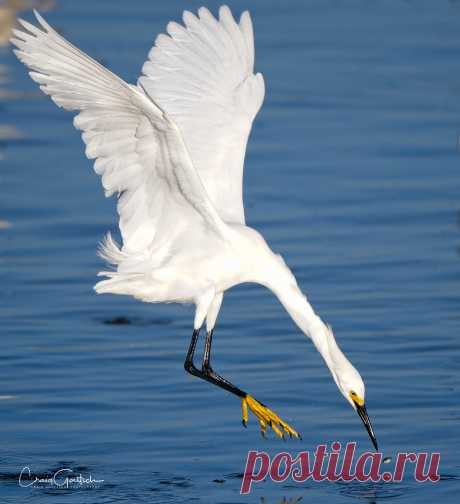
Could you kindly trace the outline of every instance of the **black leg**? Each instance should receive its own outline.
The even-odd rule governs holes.
[[[200,330],[194,330],[184,365],[185,370],[191,374],[209,382],[242,398],[246,397],[248,395],[230,382],[213,371],[210,365],[210,355],[213,331],[211,331],[207,334],[201,372],[194,364],[193,359]]]
[[[202,372],[207,376],[213,379],[213,383],[219,383],[219,386],[241,397],[245,397],[247,394],[235,386],[230,382],[221,376],[212,369],[210,362],[211,347],[212,343],[213,329],[206,334],[205,347],[202,366]]]
[[[258,419],[260,424],[262,435],[264,435],[268,425],[274,430],[279,437],[284,437],[284,432],[294,437],[301,438],[297,432],[262,403],[256,400],[245,392],[234,385],[230,382],[213,371],[210,362],[210,357],[213,331],[207,333],[201,370],[196,367],[193,362],[194,354],[200,330],[194,330],[190,344],[184,364],[185,370],[193,375],[209,382],[233,394],[242,399],[242,423],[246,427],[248,419],[248,410],[250,409]]]
[[[212,342],[213,330],[212,330],[208,332],[207,332],[205,344],[202,367],[203,372],[207,369],[211,369],[210,362],[210,358],[211,346]]]
[[[192,337],[186,357],[184,364],[184,367],[186,371],[195,376],[201,377],[201,372],[194,366],[193,360],[194,354],[200,331],[200,329],[195,329],[193,332]]]

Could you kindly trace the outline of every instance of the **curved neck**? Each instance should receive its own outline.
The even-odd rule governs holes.
[[[321,319],[315,312],[305,296],[299,288],[295,279],[291,272],[280,258],[276,257],[278,263],[275,267],[271,268],[271,274],[265,278],[262,283],[274,293],[299,328],[311,339],[327,365],[336,380],[335,369],[343,364],[344,360],[348,362],[346,358],[338,346],[331,330]]]
[[[330,369],[332,365],[332,361],[327,340],[329,332],[327,327],[311,306],[306,297],[298,287],[297,285],[278,285],[272,290],[291,317],[296,324],[313,342],[315,346],[324,359]]]

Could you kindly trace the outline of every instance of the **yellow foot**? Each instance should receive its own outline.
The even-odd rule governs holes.
[[[247,394],[242,400],[242,424],[246,427],[248,420],[248,407],[259,420],[262,435],[265,436],[267,426],[271,427],[273,430],[279,437],[284,438],[284,433],[287,433],[291,438],[293,437],[301,439],[301,435],[288,424],[281,419],[277,414],[251,396]]]

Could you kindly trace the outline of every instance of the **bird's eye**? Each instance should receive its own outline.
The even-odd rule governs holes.
[[[353,391],[351,391],[350,394],[351,396],[356,397],[357,394]]]

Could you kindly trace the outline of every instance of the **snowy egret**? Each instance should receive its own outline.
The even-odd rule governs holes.
[[[74,121],[75,128],[81,130],[87,157],[95,160],[94,169],[101,177],[106,196],[118,194],[119,225],[123,243],[120,247],[108,233],[99,254],[114,267],[114,271],[103,271],[98,274],[106,278],[95,285],[96,292],[129,295],[146,302],[195,303],[194,330],[184,365],[188,372],[236,395],[241,399],[243,424],[247,423],[249,410],[257,417],[263,435],[269,426],[280,436],[300,437],[297,431],[266,406],[215,372],[210,363],[213,332],[225,290],[244,282],[257,282],[274,293],[303,333],[310,337],[329,369],[340,391],[360,416],[376,449],[376,438],[366,411],[364,383],[360,375],[340,349],[330,327],[315,313],[283,259],[271,250],[262,236],[246,224],[242,196],[243,165],[246,145],[253,121],[264,100],[264,80],[260,73],[254,74],[254,45],[252,23],[248,12],[243,13],[237,24],[228,6],[221,6],[217,19],[205,8],[200,8],[197,16],[185,10],[182,25],[172,22],[167,25],[167,34],[158,35],[136,86],[128,84],[64,39],[36,12],[39,28],[20,19],[23,30],[15,30],[13,40],[17,57],[31,69],[30,75],[59,107],[79,112]],[[194,365],[194,354],[200,330],[207,323],[203,361],[200,368]]]

